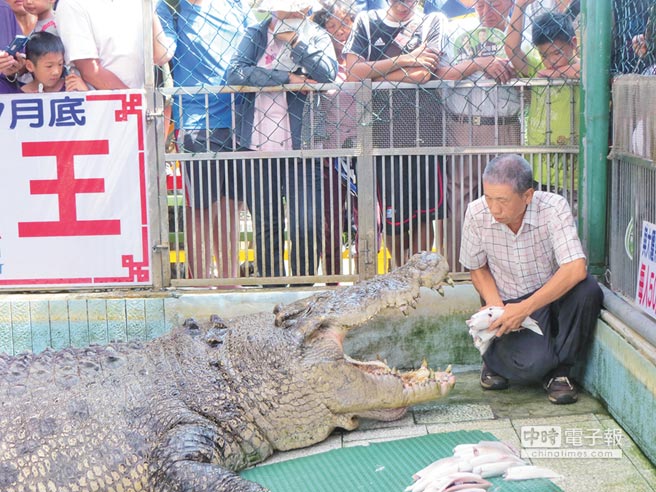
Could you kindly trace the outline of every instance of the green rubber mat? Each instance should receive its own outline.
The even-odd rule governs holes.
[[[275,464],[259,466],[242,472],[241,476],[269,488],[273,492],[402,492],[412,481],[412,475],[435,460],[452,455],[453,449],[457,444],[476,443],[482,440],[499,440],[492,434],[480,431],[460,431],[448,433],[434,434],[418,437],[339,449]],[[550,481],[545,479],[506,482],[500,477],[487,479],[494,484],[487,492],[562,492],[562,490]]]

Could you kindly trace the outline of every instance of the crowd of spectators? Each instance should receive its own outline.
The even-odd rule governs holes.
[[[418,0],[326,0],[320,5],[310,0],[260,0],[252,11],[245,0],[154,0],[153,41],[154,64],[171,68],[174,86],[197,87],[229,85],[263,87],[297,84],[295,90],[246,92],[239,97],[235,115],[230,94],[183,95],[173,99],[173,120],[184,152],[268,151],[302,149],[309,103],[323,116],[323,135],[308,137],[334,148],[352,148],[357,130],[354,94],[340,91],[307,97],[314,83],[376,81],[424,83],[430,80],[471,80],[475,85],[420,92],[419,106],[430,120],[428,136],[413,135],[412,141],[430,145],[467,146],[520,145],[520,92],[508,82],[522,76],[578,78],[579,65],[571,2],[551,0],[424,0],[422,13]],[[331,162],[314,159],[282,160],[267,157],[245,167],[226,160],[222,166],[200,161],[185,162],[183,172],[190,195],[189,219],[208,241],[190,240],[198,248],[189,254],[192,276],[206,278],[216,269],[221,277],[237,276],[236,251],[228,252],[237,243],[238,213],[242,201],[253,216],[258,274],[265,276],[284,277],[283,246],[283,198],[288,209],[291,233],[290,268],[293,275],[315,275],[320,260],[337,256],[336,227],[326,228],[324,214],[333,217],[340,206],[333,190],[321,188],[326,176],[336,172],[335,186],[340,186],[340,172]],[[43,53],[31,60],[29,54],[0,52],[0,92],[139,88],[144,86],[143,2],[130,0],[0,0],[0,46],[8,46],[18,34],[43,38],[42,31],[62,42],[47,51],[55,60],[47,81],[39,80],[39,63],[45,63]],[[467,204],[477,198],[478,183],[488,155],[475,156],[476,166],[444,166],[440,156],[400,155],[376,158],[381,199],[379,206],[387,244],[394,244],[393,261],[401,264],[405,256],[433,246],[435,220],[450,215],[458,232]],[[533,90],[527,125],[530,145],[568,143],[578,129],[570,127],[569,113],[546,134],[544,94]],[[374,104],[374,111],[403,121],[404,99],[392,97],[397,105]],[[441,180],[447,179],[447,189],[464,190],[447,211]],[[378,121],[379,133],[395,138],[384,118]],[[331,259],[328,273],[339,273],[338,261]],[[335,209],[323,211],[321,203],[329,197]],[[459,169],[451,175],[441,176],[440,169]],[[476,82],[493,80],[499,84],[477,86]],[[458,234],[445,240],[459,244]],[[330,251],[322,251],[322,244],[331,244]],[[426,193],[412,193],[425,185]]]

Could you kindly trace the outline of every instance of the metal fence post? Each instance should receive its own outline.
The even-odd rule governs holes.
[[[153,287],[157,289],[170,287],[169,247],[168,226],[167,191],[166,185],[164,132],[162,127],[164,102],[155,85],[155,77],[153,59],[153,43],[147,41],[153,39],[153,0],[143,0],[143,20],[144,44],[146,107],[146,155],[147,177],[150,184],[147,195],[148,199],[151,255],[150,261],[152,272]]]
[[[373,120],[372,87],[371,80],[367,79],[363,81],[356,94],[358,113],[358,140],[360,144],[357,157],[358,211],[358,271],[361,280],[371,278],[377,274],[377,258],[378,246],[377,242],[376,201],[376,185],[373,154]]]
[[[582,82],[581,113],[581,148],[579,192],[579,232],[588,255],[591,274],[602,275],[606,264],[606,226],[609,118],[610,108],[610,57],[612,25],[612,0],[582,0]]]

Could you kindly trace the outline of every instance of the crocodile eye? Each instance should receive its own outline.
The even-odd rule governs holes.
[[[212,324],[213,328],[222,328],[227,329],[228,327],[224,320],[217,315],[213,313],[210,317],[210,323]]]
[[[184,327],[191,331],[200,330],[200,328],[197,322],[192,318],[187,318],[183,323]]]
[[[228,332],[228,328],[216,328],[214,327],[209,329],[205,337],[205,341],[211,348],[216,348],[222,345]]]

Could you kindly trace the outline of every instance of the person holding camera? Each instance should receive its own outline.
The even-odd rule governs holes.
[[[24,10],[22,4],[18,4],[15,0],[9,0],[0,3],[0,48],[0,68],[0,94],[21,92],[18,80],[20,74],[25,72],[25,58],[22,54],[24,44],[27,39],[24,35],[30,33],[36,22],[36,18]]]

